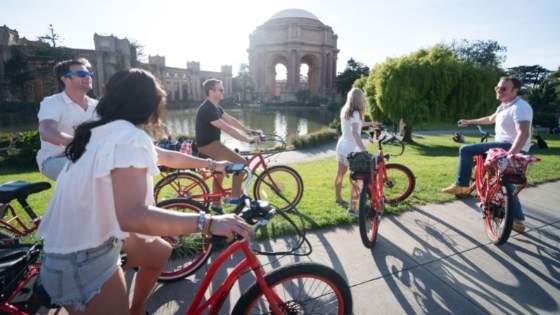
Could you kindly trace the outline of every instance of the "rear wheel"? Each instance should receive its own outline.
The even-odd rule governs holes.
[[[197,175],[191,172],[183,171],[178,171],[169,174],[158,181],[154,187],[154,197],[157,202],[168,199],[183,198],[191,199],[201,203],[203,206],[208,207],[209,203],[207,196],[209,195],[209,189],[206,183]]]
[[[360,236],[363,244],[366,248],[371,248],[375,245],[377,237],[379,225],[379,214],[384,209],[379,209],[379,212],[373,207],[384,207],[382,202],[372,203],[372,198],[369,184],[364,183],[359,201],[359,213],[358,220]]]
[[[415,177],[412,171],[407,167],[401,164],[391,163],[385,165],[386,172],[386,176],[383,180],[383,189],[386,203],[395,203],[402,202],[411,195],[415,187]]]
[[[280,308],[283,314],[326,314],[347,315],[352,314],[352,298],[349,286],[343,278],[335,271],[325,266],[314,263],[300,263],[277,269],[265,276],[265,281],[270,289],[281,299]],[[255,283],[240,297],[231,314],[271,314],[271,308],[267,299],[260,287]]]
[[[512,202],[513,195],[513,191],[511,191],[510,187],[504,185],[500,185],[500,187],[489,202],[486,202],[485,209],[485,224],[488,237],[495,245],[503,245],[508,239],[512,230],[513,220],[513,213],[510,206]]]
[[[159,281],[171,281],[181,279],[193,273],[204,264],[210,255],[212,250],[212,243],[202,237],[201,233],[194,233],[183,236],[168,236],[163,238],[173,246],[173,251],[168,261],[159,277]],[[205,208],[199,203],[195,201],[186,199],[170,199],[161,202],[156,206],[169,210],[187,213],[198,213]]]
[[[266,170],[259,175],[254,184],[254,195],[257,200],[267,200],[279,210],[283,211],[288,210],[296,206],[300,201],[302,197],[304,188],[302,178],[296,170],[290,167],[282,165],[277,165],[266,169]]]

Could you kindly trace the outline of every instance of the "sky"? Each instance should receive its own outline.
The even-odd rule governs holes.
[[[505,67],[538,64],[554,71],[560,66],[560,0],[509,0],[394,0],[390,1],[368,0],[299,0],[295,1],[269,0],[215,0],[211,1],[167,0],[0,0],[0,23],[18,31],[20,36],[33,39],[46,34],[50,23],[63,39],[60,45],[75,48],[94,49],[93,37],[94,33],[124,37],[143,45],[145,55],[164,55],[168,66],[185,68],[187,61],[200,61],[202,70],[219,71],[221,65],[232,65],[235,75],[241,63],[248,63],[249,34],[280,10],[295,8],[307,10],[331,27],[338,36],[337,72],[343,71],[350,57],[370,67],[390,57],[398,57],[422,48],[428,48],[438,43],[464,39],[471,40],[495,40],[507,49]]]

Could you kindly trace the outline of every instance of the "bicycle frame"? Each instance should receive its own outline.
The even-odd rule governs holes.
[[[272,308],[273,314],[282,314],[279,305],[282,301],[278,296],[267,284],[264,277],[265,274],[256,256],[251,250],[248,241],[243,239],[235,242],[228,247],[219,255],[214,263],[210,266],[201,283],[186,314],[191,315],[201,314],[208,309],[208,314],[213,315],[218,314],[219,310],[228,294],[234,284],[246,270],[250,269],[255,273],[257,283],[266,297]],[[213,277],[221,266],[237,251],[241,251],[245,257],[242,261],[237,264],[232,272],[231,271],[215,293],[214,293],[204,302],[204,297]]]
[[[29,216],[31,219],[31,226],[26,225],[20,217],[16,214],[15,210],[10,203],[0,204],[0,218],[4,218],[8,214],[12,215],[8,220],[0,219],[0,230],[4,229],[11,233],[16,237],[23,237],[30,234],[35,231],[38,227],[41,219],[37,216],[28,203],[24,200],[17,199],[24,210]]]

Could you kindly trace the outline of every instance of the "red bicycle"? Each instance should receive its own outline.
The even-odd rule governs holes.
[[[286,165],[277,165],[269,167],[268,162],[272,156],[285,150],[286,144],[281,137],[274,135],[267,135],[262,137],[263,143],[271,142],[280,144],[270,150],[265,151],[258,148],[256,152],[239,152],[247,156],[247,163],[253,174],[258,174],[253,186],[253,195],[256,200],[267,200],[277,205],[279,210],[287,210],[296,206],[302,198],[304,187],[302,178],[296,170]],[[154,196],[157,202],[167,199],[178,198],[189,198],[199,202],[208,208],[211,202],[215,202],[231,195],[232,188],[220,185],[218,192],[211,192],[206,182],[211,179],[215,181],[218,174],[204,169],[193,170],[175,170],[166,175],[157,182],[154,187]]]
[[[210,267],[194,297],[193,301],[187,312],[188,315],[201,314],[206,311],[210,314],[217,314],[234,283],[247,271],[252,271],[256,279],[254,284],[249,287],[241,296],[233,308],[232,314],[339,314],[352,314],[352,298],[349,286],[343,278],[333,269],[317,263],[298,263],[280,268],[265,274],[248,240],[238,240],[221,253]],[[236,252],[240,252],[244,257],[228,275],[221,286],[209,298],[205,299],[206,292],[218,269],[233,256]],[[268,221],[271,213],[257,204],[245,209],[240,215],[248,222],[259,222]],[[284,252],[276,254],[288,254]]]
[[[350,165],[352,179],[362,181],[362,187],[359,193],[359,206],[358,221],[360,234],[363,245],[367,248],[372,248],[375,244],[377,237],[380,220],[385,208],[385,203],[395,203],[403,201],[410,196],[414,189],[415,185],[415,177],[412,171],[407,167],[401,164],[393,163],[385,163],[392,155],[383,153],[383,145],[387,140],[396,141],[393,139],[387,139],[386,135],[381,136],[384,128],[380,126],[376,128],[375,139],[376,137],[378,145],[378,152],[372,156],[366,152],[367,156],[365,160],[366,165],[355,165],[354,159],[359,155],[364,155],[364,152],[355,153],[351,153],[348,158]],[[386,190],[391,191],[391,196],[389,200],[386,195]]]
[[[517,196],[528,184],[526,176],[526,169],[528,164],[541,160],[533,156],[522,154],[508,155],[506,151],[502,149],[490,149],[487,154],[475,156],[475,177],[474,184],[480,203],[480,207],[483,213],[486,231],[489,238],[495,245],[500,245],[505,243],[509,239],[513,224],[513,213],[512,204]],[[477,126],[482,133],[480,126]]]

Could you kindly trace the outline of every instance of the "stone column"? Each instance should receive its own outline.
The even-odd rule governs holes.
[[[102,52],[97,52],[96,57],[96,72],[95,74],[97,82],[95,93],[97,96],[101,97],[103,92],[103,88],[105,80],[104,65],[103,59]]]
[[[183,89],[182,80],[180,79],[178,80],[179,96],[179,100],[183,100]]]

